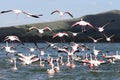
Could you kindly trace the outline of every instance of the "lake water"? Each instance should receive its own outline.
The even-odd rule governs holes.
[[[73,69],[69,68],[66,66],[61,66],[60,68],[60,72],[56,73],[53,75],[48,75],[46,71],[47,71],[48,68],[47,63],[45,67],[46,68],[40,68],[39,63],[37,62],[30,65],[26,65],[26,66],[21,65],[19,61],[17,61],[17,66],[18,70],[16,71],[12,71],[11,69],[13,66],[13,64],[7,61],[7,58],[4,50],[0,51],[0,80],[120,80],[120,63],[118,62],[115,64],[108,64],[100,65],[98,69],[99,70],[91,70],[86,66],[81,66],[80,63],[76,62],[75,61],[76,67]],[[97,43],[96,45],[95,43],[96,49],[99,49],[103,51],[111,51],[108,53],[112,54],[116,52],[116,51],[120,51],[120,43]],[[50,48],[46,51],[45,52],[45,58],[47,55],[48,54],[53,57],[56,58],[58,54],[58,52],[53,50]],[[28,50],[22,48],[21,49],[19,45],[17,48],[16,48],[18,52],[28,53]],[[32,43],[25,43],[25,46],[30,47],[34,47],[34,44]],[[47,46],[47,44],[42,43],[38,43],[39,47]],[[87,46],[92,47],[93,47],[94,44],[92,43],[85,43]],[[60,54],[63,55],[64,60],[66,61],[66,54],[62,53]],[[1,42],[1,46],[3,46],[6,44],[2,43]],[[36,50],[35,54],[39,53]],[[66,44],[63,45],[67,45],[67,42]]]

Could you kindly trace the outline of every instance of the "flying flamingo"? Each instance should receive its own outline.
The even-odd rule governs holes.
[[[69,31],[72,35],[74,37],[78,35],[78,34],[82,34],[79,32],[73,32]]]
[[[34,47],[30,47],[24,46],[20,48],[28,49],[30,53],[30,54],[34,54],[32,53],[38,49]]]
[[[71,17],[73,18],[73,15],[69,12],[62,12],[58,10],[56,10],[52,12],[51,15],[57,12],[57,14],[58,12],[60,16],[62,16],[66,14],[67,14]]]
[[[99,32],[103,32],[105,27],[110,23],[106,23],[106,24],[102,26],[97,28]]]
[[[16,54],[17,52],[18,51],[12,49],[16,47],[12,46],[10,46],[9,47],[8,42],[6,42],[6,46],[4,46],[0,49],[5,49],[5,50],[7,54],[5,55],[12,54]]]
[[[87,37],[90,38],[92,40],[93,40],[94,43],[97,43],[99,39],[100,40],[104,38],[100,38],[96,39],[92,37]]]
[[[6,13],[11,12],[15,13],[17,16],[21,13],[26,14],[28,18],[29,17],[40,18],[38,17],[43,15],[42,14],[38,15],[33,14],[23,11],[24,10],[14,9],[16,10],[11,10],[1,11],[0,13],[2,14]]]
[[[70,27],[73,27],[79,25],[82,27],[82,32],[85,32],[86,31],[85,27],[88,26],[94,29],[96,29],[92,26],[94,25],[92,25],[88,22],[84,21],[81,17],[81,20],[77,22],[76,22]]]
[[[35,55],[34,54],[27,56],[21,53],[20,53],[16,55],[20,57],[18,59],[23,62],[24,66],[26,63],[28,65],[39,60],[39,58]]]
[[[106,41],[110,42],[112,37],[114,37],[114,35],[109,36],[109,37],[104,34],[103,33],[104,37],[105,35]]]
[[[47,27],[45,27],[41,29],[33,26],[34,27],[29,28],[29,30],[37,30],[40,35],[41,33],[41,37],[42,35],[44,32],[44,31],[49,30],[47,31],[52,31],[51,28]]]
[[[9,41],[7,40],[12,41],[16,41],[21,42],[19,38],[17,37],[19,36],[12,35],[10,36],[6,36],[4,40],[5,41]]]
[[[73,41],[75,41],[75,37],[76,37],[80,34],[82,33],[78,32],[73,32],[69,31],[69,32],[73,38]]]
[[[61,39],[61,43],[63,41],[64,43],[64,38],[62,37],[67,36],[68,38],[68,34],[65,32],[59,32],[55,34],[54,34],[52,38],[59,37]]]

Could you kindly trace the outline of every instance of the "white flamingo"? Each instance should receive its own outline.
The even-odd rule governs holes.
[[[16,59],[17,58],[13,58],[13,63],[14,65],[11,69],[11,70],[16,71],[17,70]]]
[[[112,37],[114,37],[114,35],[109,36],[109,37],[104,34],[103,33],[104,37],[105,35],[106,41],[110,42]]]
[[[16,54],[20,57],[18,59],[23,62],[24,66],[26,63],[28,65],[39,60],[39,58],[35,55],[34,54],[27,56],[21,53],[18,53],[20,54]]]
[[[96,39],[92,37],[87,37],[89,38],[95,43],[99,42],[97,41],[102,39],[104,38],[100,38]]]
[[[57,12],[57,14],[58,12],[60,16],[62,16],[66,14],[67,14],[71,17],[73,18],[73,15],[69,12],[62,12],[58,10],[56,10],[52,12],[51,15]]]
[[[94,25],[92,25],[88,22],[84,21],[81,17],[81,20],[77,22],[76,22],[70,27],[73,27],[77,25],[80,25],[82,28],[82,32],[86,31],[85,27],[88,26],[94,29],[96,29],[92,26]]]
[[[78,35],[78,34],[82,34],[79,32],[73,32],[69,31],[72,35],[74,37]]]
[[[105,27],[110,23],[106,23],[106,24],[102,26],[97,28],[99,32],[103,32]]]
[[[21,13],[28,15],[26,16],[29,17],[40,18],[38,17],[43,15],[42,14],[38,15],[37,15],[23,11],[24,10],[15,9],[13,10],[9,10],[1,11],[0,13],[2,14],[6,13],[11,12],[15,13],[17,16]]]
[[[93,53],[95,57],[95,60],[97,60],[97,55],[102,51],[100,50],[96,50],[94,45],[93,49]]]
[[[37,30],[40,35],[41,33],[41,37],[44,32],[45,31],[52,31],[50,27],[46,27],[42,28],[41,29],[33,26],[34,27],[29,28],[29,30]]]

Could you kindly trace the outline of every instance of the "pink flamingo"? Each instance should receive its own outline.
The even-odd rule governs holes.
[[[94,29],[96,29],[92,26],[94,25],[92,25],[88,22],[84,21],[81,17],[81,20],[77,22],[76,22],[70,27],[73,27],[77,25],[80,25],[82,28],[82,32],[86,31],[85,27],[88,26]]]
[[[14,36],[10,35],[12,36],[6,36],[4,40],[5,41],[9,41],[7,40],[13,41],[17,41],[21,42],[19,38],[17,37],[19,36]]]
[[[61,40],[62,43],[62,39],[64,43],[64,38],[62,37],[67,36],[68,38],[68,34],[65,32],[59,32],[55,34],[54,34],[52,38],[59,37]]]

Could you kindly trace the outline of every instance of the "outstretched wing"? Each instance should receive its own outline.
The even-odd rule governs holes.
[[[52,12],[51,15],[57,12],[57,13],[61,13],[60,12],[59,10],[56,10]]]
[[[46,27],[42,29],[51,31],[53,30],[49,27]]]
[[[42,14],[38,15],[33,14],[26,12],[23,11],[23,13],[27,15],[29,17],[39,18],[39,16],[44,16]]]
[[[1,11],[0,13],[6,13],[14,11],[12,10],[8,10],[4,11]]]
[[[73,16],[70,12],[66,12],[62,15],[67,14],[73,18]]]
[[[39,28],[32,26],[34,27],[29,28],[29,30],[34,30],[34,29],[38,30]]]
[[[73,27],[79,24],[79,22],[75,22],[71,27]]]
[[[95,39],[91,37],[87,37],[93,40],[95,40]]]
[[[96,29],[94,26],[89,23],[87,23],[87,25],[94,29]]]
[[[54,38],[58,36],[58,33],[54,34],[52,38]]]
[[[101,27],[103,27],[103,28],[109,24],[111,23],[107,23]]]

